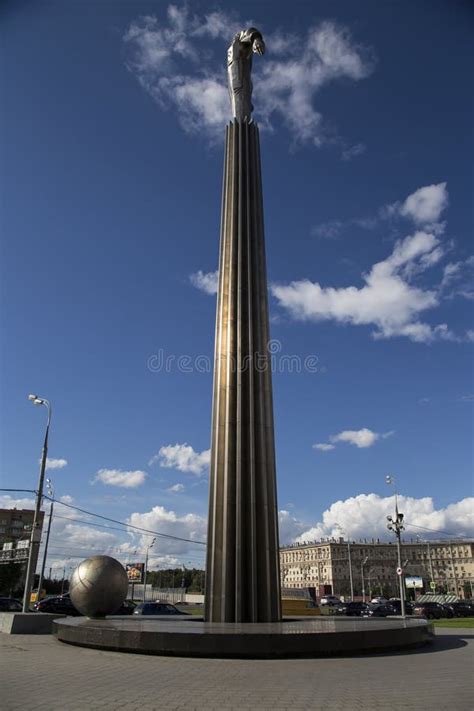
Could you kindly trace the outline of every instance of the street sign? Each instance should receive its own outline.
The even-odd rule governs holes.
[[[397,575],[401,576],[403,573],[403,569],[401,567],[397,567]]]

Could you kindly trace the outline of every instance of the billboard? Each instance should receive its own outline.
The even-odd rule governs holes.
[[[418,576],[406,576],[405,579],[405,585],[407,589],[420,589],[424,587],[422,577]]]
[[[128,563],[125,567],[128,579],[130,583],[138,583],[140,584],[144,582],[144,571],[145,563]]]

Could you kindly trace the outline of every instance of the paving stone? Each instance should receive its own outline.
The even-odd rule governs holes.
[[[366,711],[414,711],[432,707],[439,711],[471,711],[474,707],[474,685],[472,679],[474,656],[474,638],[471,630],[438,630],[433,645],[414,652],[340,658],[288,660],[231,660],[170,658],[107,652],[64,645],[51,637],[0,635],[1,681],[0,703],[2,711],[14,711],[32,708],[42,711],[114,711],[122,708],[128,711],[213,711],[257,710],[262,711],[355,711],[360,708]]]

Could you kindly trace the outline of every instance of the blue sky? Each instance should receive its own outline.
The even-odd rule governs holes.
[[[5,2],[2,7],[2,111],[1,486],[31,489],[35,487],[45,414],[27,402],[28,392],[37,392],[53,402],[50,458],[63,461],[50,470],[57,495],[86,509],[157,530],[203,540],[207,510],[207,485],[215,300],[212,294],[218,251],[224,125],[229,118],[224,55],[233,31],[255,23],[267,40],[267,54],[254,60],[254,106],[261,133],[270,307],[277,366],[274,387],[278,487],[282,538],[333,536],[337,522],[352,536],[384,534],[384,516],[393,507],[383,476],[393,472],[412,524],[472,535],[472,303],[472,102],[470,95],[472,9],[467,2],[298,2],[289,11],[286,3],[182,4],[104,2]],[[57,519],[54,559],[101,549],[123,556],[143,547],[145,540]],[[155,562],[202,561],[201,547],[161,542]],[[281,372],[281,354],[308,358],[314,367],[298,373]],[[159,368],[161,357],[175,356],[169,368]],[[4,504],[24,503],[13,493]],[[179,356],[189,356],[184,369],[177,366]]]

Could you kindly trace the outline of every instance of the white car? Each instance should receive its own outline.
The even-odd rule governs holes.
[[[388,599],[382,596],[378,596],[371,599],[371,603],[385,604],[389,602]]]
[[[323,605],[337,605],[341,604],[341,600],[336,596],[332,595],[326,595],[320,599],[320,604]]]

